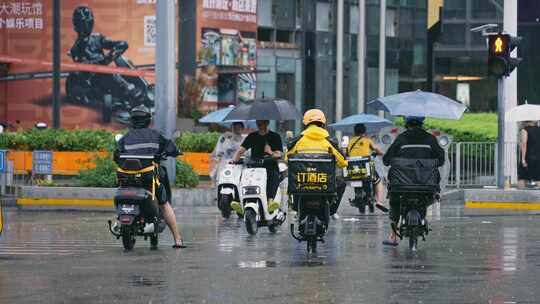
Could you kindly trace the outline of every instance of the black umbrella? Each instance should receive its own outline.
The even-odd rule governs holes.
[[[250,101],[245,104],[242,104],[234,108],[223,120],[275,120],[279,121],[300,119],[302,116],[292,103],[284,99],[274,98],[266,98],[255,99]]]

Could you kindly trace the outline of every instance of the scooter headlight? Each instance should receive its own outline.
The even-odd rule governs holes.
[[[441,136],[439,139],[439,145],[442,147],[444,147],[448,145],[449,143],[449,138],[446,136]]]
[[[243,195],[256,195],[260,194],[260,187],[256,186],[249,186],[247,187],[243,187]]]
[[[388,134],[384,135],[381,139],[381,140],[383,144],[388,145],[392,143],[392,137],[389,135]]]
[[[232,170],[227,169],[223,171],[223,175],[227,177],[231,176],[232,174]]]

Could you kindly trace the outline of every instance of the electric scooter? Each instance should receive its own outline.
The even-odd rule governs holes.
[[[374,164],[371,157],[367,155],[367,157],[348,157],[347,180],[349,184],[354,190],[354,199],[349,199],[350,204],[354,207],[358,208],[360,214],[365,214],[366,207],[368,207],[370,213],[374,213],[375,201],[375,195],[373,185],[373,177],[375,170]]]
[[[232,210],[231,203],[234,201],[241,202],[239,187],[243,169],[243,165],[239,164],[225,164],[223,169],[219,172],[218,176],[217,185],[217,189],[218,207],[221,212],[223,218],[229,218]],[[237,215],[240,217],[243,215],[239,214]]]
[[[285,213],[278,209],[270,213],[268,209],[267,188],[266,190],[267,178],[267,172],[265,168],[269,162],[275,162],[276,160],[272,158],[266,158],[259,160],[251,160],[245,161],[245,168],[243,169],[240,183],[241,195],[241,205],[243,209],[244,219],[247,232],[252,235],[258,234],[258,227],[267,226],[271,233],[276,233],[278,228],[285,220]],[[286,176],[287,166],[282,163],[278,163],[280,174],[280,183],[274,200],[281,205],[286,196],[282,184]]]
[[[439,197],[438,193],[440,190],[440,177],[438,169],[439,164],[437,159],[421,158],[395,158],[391,160],[391,167],[388,174],[389,184],[388,190],[391,200],[399,200],[400,204],[400,221],[397,223],[392,223],[392,228],[396,234],[400,239],[409,238],[409,247],[412,251],[416,251],[418,246],[418,238],[425,240],[425,236],[430,232],[426,218],[425,219],[427,207],[435,202]]]
[[[324,242],[324,237],[328,228],[330,213],[330,205],[336,203],[337,195],[335,168],[336,163],[335,158],[332,154],[304,154],[301,153],[288,156],[289,172],[288,185],[289,193],[292,197],[293,205],[293,210],[297,211],[296,220],[290,224],[290,230],[292,237],[300,242],[306,241],[308,253],[317,253],[317,242]],[[295,231],[295,222],[299,230]]]
[[[161,210],[158,205],[157,188],[159,175],[158,168],[153,156],[137,155],[127,155],[125,156],[120,156],[121,163],[117,171],[117,175],[119,187],[114,197],[114,203],[117,215],[115,224],[113,226],[111,219],[108,222],[110,232],[118,239],[122,237],[122,242],[125,250],[133,250],[136,240],[135,236],[143,236],[145,240],[150,239],[151,249],[157,249],[158,243],[158,235],[163,232],[166,226]]]

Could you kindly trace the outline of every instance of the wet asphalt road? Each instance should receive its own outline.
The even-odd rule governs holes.
[[[308,257],[304,243],[299,244],[290,237],[287,227],[283,226],[277,235],[271,235],[266,228],[260,228],[258,236],[250,237],[239,219],[222,220],[214,208],[177,209],[179,223],[189,248],[182,250],[172,250],[170,233],[163,234],[159,250],[150,252],[148,243],[139,239],[133,252],[123,252],[120,243],[107,232],[106,222],[113,214],[94,212],[19,212],[11,210],[5,214],[8,226],[0,240],[0,303],[495,303],[540,303],[540,215],[500,216],[464,216],[463,208],[435,207],[428,213],[433,231],[415,254],[409,252],[405,241],[397,248],[386,248],[380,244],[386,235],[387,217],[380,213],[373,216],[359,216],[355,209],[342,205],[340,220],[333,222],[325,244],[321,244],[317,257]]]

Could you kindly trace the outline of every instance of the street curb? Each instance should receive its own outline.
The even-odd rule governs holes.
[[[112,188],[55,187],[23,186],[17,199],[11,198],[2,200],[4,207],[15,207],[25,210],[72,210],[113,211],[113,199],[116,189]],[[540,211],[540,190],[516,190],[480,189],[456,189],[447,191],[441,195],[446,205],[462,206],[467,209],[474,210],[504,209],[514,211]],[[217,194],[215,188],[195,188],[189,189],[173,188],[173,207],[206,207],[217,206]]]
[[[516,211],[540,211],[540,190],[524,190],[512,189],[508,190],[496,189],[468,189],[463,190],[464,196],[464,205],[466,209],[502,209]]]
[[[6,206],[15,206],[20,209],[27,210],[72,210],[113,211],[113,199],[116,189],[114,188],[95,188],[73,187],[54,187],[22,186],[19,197],[10,201]],[[210,188],[199,188],[185,189],[173,188],[173,206],[178,207],[211,206],[216,206],[216,193],[214,189]]]

